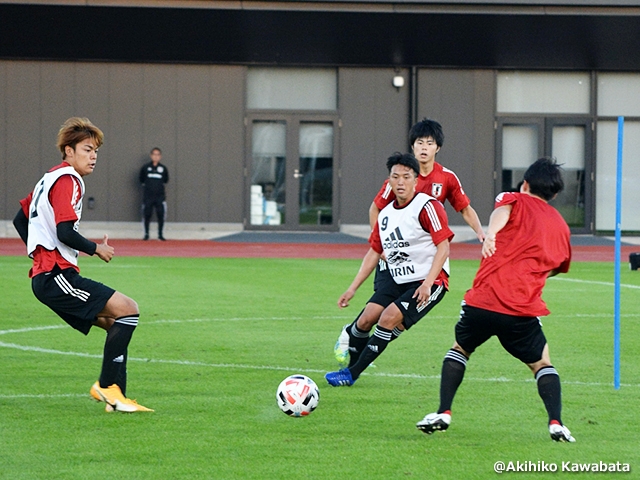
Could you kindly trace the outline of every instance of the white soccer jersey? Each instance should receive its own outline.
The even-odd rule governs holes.
[[[387,261],[389,270],[395,282],[401,284],[424,280],[430,271],[437,248],[430,234],[423,229],[419,219],[421,209],[425,209],[434,228],[438,229],[441,224],[440,219],[430,201],[438,201],[425,193],[417,193],[409,204],[401,208],[397,208],[392,203],[383,208],[378,217],[378,223],[380,238]],[[448,259],[443,268],[448,275]]]
[[[63,175],[71,175],[75,177],[74,188],[72,199],[72,205],[78,219],[73,227],[77,230],[82,211],[82,200],[85,189],[83,180],[72,166],[58,168],[45,174],[35,187],[29,209],[29,223],[27,249],[29,256],[32,256],[38,244],[50,251],[57,249],[63,257],[73,265],[77,265],[78,251],[67,246],[58,239],[56,228],[54,209],[49,200],[49,193],[55,182]]]

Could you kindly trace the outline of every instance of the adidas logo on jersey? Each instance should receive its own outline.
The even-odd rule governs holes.
[[[383,248],[388,249],[408,247],[411,246],[409,242],[404,240],[399,227],[395,227],[397,228],[383,241]]]

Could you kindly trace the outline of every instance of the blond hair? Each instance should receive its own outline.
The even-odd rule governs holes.
[[[88,138],[92,138],[97,149],[103,144],[104,136],[103,132],[91,122],[88,118],[72,117],[65,121],[58,132],[57,141],[57,145],[62,155],[63,161],[66,157],[65,147],[68,146],[75,150],[76,145],[80,142]]]

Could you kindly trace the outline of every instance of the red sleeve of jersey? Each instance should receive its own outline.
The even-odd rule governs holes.
[[[29,209],[32,198],[33,192],[31,192],[27,197],[21,200],[20,201],[21,208],[24,214],[28,219],[29,217]]]
[[[470,200],[464,191],[458,178],[452,171],[447,176],[447,199],[457,213],[458,212],[470,205]]]
[[[448,226],[448,218],[443,205],[439,201],[429,200],[420,211],[419,220],[424,230],[430,234],[435,245],[437,245],[446,240],[452,241],[454,234]]]
[[[49,199],[54,211],[56,225],[62,222],[69,221],[74,221],[78,220],[74,207],[80,199],[80,187],[75,178],[71,175],[63,175],[53,185],[49,193]]]
[[[381,254],[383,253],[382,245],[379,233],[379,227],[377,221],[369,237],[369,243],[371,247],[376,253]]]
[[[380,211],[381,210],[395,199],[395,195],[390,187],[387,179],[384,183],[382,187],[374,199],[374,202]]]
[[[513,204],[517,202],[519,193],[513,192],[502,192],[497,196],[495,200],[494,209],[505,205],[509,205]]]

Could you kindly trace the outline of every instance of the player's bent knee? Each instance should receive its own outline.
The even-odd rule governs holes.
[[[457,351],[463,354],[467,359],[470,358],[471,354],[463,349],[457,342],[454,342],[452,349]]]
[[[386,309],[380,318],[379,325],[382,327],[390,330],[402,324],[404,317],[400,311],[392,304],[395,309]]]
[[[363,331],[370,331],[377,322],[377,319],[372,317],[368,317],[363,315],[361,315],[357,320],[356,324],[359,329]]]
[[[104,313],[115,318],[130,315],[138,315],[139,311],[138,304],[132,299],[121,293],[116,291],[112,297],[110,298],[105,307]]]

